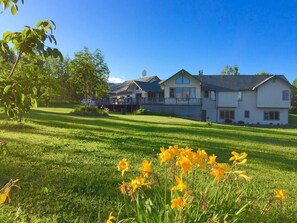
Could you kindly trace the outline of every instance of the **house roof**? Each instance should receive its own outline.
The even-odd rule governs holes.
[[[122,83],[112,86],[109,92],[110,95],[115,95],[131,93],[132,92],[128,90],[129,86],[135,81],[137,81],[145,83],[159,83],[157,82],[161,80],[156,76],[148,76],[150,77],[138,78],[140,79],[126,81]],[[155,79],[157,80],[153,82],[150,82],[154,80]]]
[[[167,79],[159,82],[160,85],[166,82],[171,79],[177,75],[183,74],[181,75],[187,75],[193,77],[195,76],[190,74],[190,73],[183,69],[182,69]],[[199,79],[197,80],[201,82]]]
[[[138,81],[134,81],[135,84],[144,91],[149,92],[149,91],[152,92],[162,92],[162,90],[158,82],[148,82]]]
[[[197,79],[202,82],[203,87],[211,90],[228,91],[250,90],[255,90],[255,89],[269,80],[273,78],[278,78],[290,84],[287,80],[283,75],[202,75],[204,76],[192,75]]]

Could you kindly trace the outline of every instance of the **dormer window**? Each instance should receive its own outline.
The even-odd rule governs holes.
[[[184,76],[180,76],[180,77],[176,79],[175,83],[178,84],[190,84],[190,80],[186,77]]]
[[[242,91],[239,91],[238,94],[238,101],[242,101]]]

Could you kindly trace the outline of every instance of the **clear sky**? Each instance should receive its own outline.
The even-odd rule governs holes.
[[[253,74],[262,71],[274,74],[285,74],[291,83],[297,76],[297,0],[203,0],[196,1],[186,0],[93,0],[25,0],[25,4],[19,6],[19,12],[14,17],[7,10],[0,15],[0,33],[7,31],[19,31],[26,25],[33,26],[38,20],[51,19],[56,23],[57,27],[54,33],[58,42],[58,47],[64,55],[73,56],[74,52],[80,51],[86,45],[92,52],[97,48],[101,50],[109,67],[111,78],[127,80],[141,77],[142,70],[146,68],[148,76],[157,75],[162,79],[166,79],[183,68],[193,74],[197,74],[199,70],[203,70],[205,74],[218,74],[227,65],[238,64],[240,74]]]

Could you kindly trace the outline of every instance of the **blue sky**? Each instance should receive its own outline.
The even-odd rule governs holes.
[[[0,15],[0,33],[7,31],[19,31],[26,25],[33,25],[39,20],[52,18],[58,27],[54,33],[58,41],[58,47],[64,55],[73,56],[74,52],[80,51],[86,45],[92,52],[97,48],[101,50],[110,69],[110,77],[126,80],[140,77],[143,69],[147,69],[147,75],[157,75],[164,80],[183,68],[193,74],[197,74],[199,70],[203,70],[205,74],[218,74],[227,65],[238,64],[240,74],[254,74],[261,71],[277,74],[285,74],[291,83],[297,76],[297,0],[284,0],[280,1],[266,0],[255,1],[225,0],[178,1],[174,0],[102,0],[90,1],[66,0],[25,0],[25,4],[19,6],[19,13],[13,17],[7,10]]]

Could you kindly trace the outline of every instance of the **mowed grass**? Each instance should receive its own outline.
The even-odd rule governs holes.
[[[216,154],[219,162],[227,162],[233,150],[248,153],[248,162],[245,166],[248,175],[252,177],[252,188],[254,192],[254,199],[259,198],[259,202],[265,204],[273,195],[273,189],[285,189],[289,192],[284,211],[288,217],[286,222],[294,222],[297,218],[297,125],[297,115],[290,115],[290,126],[282,127],[278,126],[266,128],[211,124],[170,117],[148,116],[118,115],[113,114],[108,117],[79,117],[70,115],[72,108],[37,108],[27,115],[25,124],[21,126],[14,122],[7,122],[4,115],[0,116],[0,140],[8,143],[5,149],[6,155],[0,157],[0,185],[4,185],[11,179],[20,179],[21,190],[14,189],[11,194],[12,200],[11,205],[0,206],[0,222],[75,222],[103,222],[111,211],[116,214],[120,207],[118,203],[120,195],[117,188],[122,179],[116,168],[118,161],[123,158],[127,158],[135,168],[139,167],[144,158],[154,160],[154,165],[158,166],[157,154],[161,146],[167,147],[174,144],[196,148],[205,149],[209,155]]]

